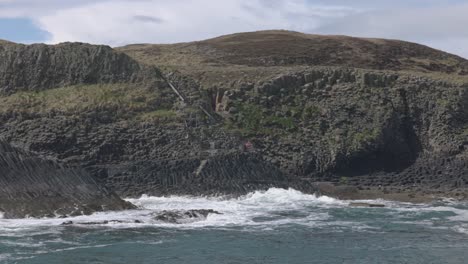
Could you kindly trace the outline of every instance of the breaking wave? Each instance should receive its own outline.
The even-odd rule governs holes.
[[[152,197],[145,195],[137,199],[125,199],[138,206],[139,210],[130,210],[118,212],[102,212],[87,216],[70,217],[65,219],[56,218],[48,219],[0,219],[0,231],[3,236],[17,236],[25,233],[36,234],[43,232],[61,232],[55,228],[70,220],[74,225],[86,228],[100,228],[104,226],[111,228],[123,228],[154,227],[188,229],[195,228],[224,228],[235,227],[258,228],[273,228],[293,224],[302,225],[316,228],[334,226],[352,228],[359,230],[373,230],[372,223],[376,218],[382,218],[388,221],[404,222],[417,221],[421,222],[441,219],[454,224],[449,228],[466,234],[468,218],[468,207],[450,203],[446,203],[438,205],[399,203],[380,200],[376,201],[359,201],[363,202],[377,202],[385,205],[385,208],[349,208],[350,201],[344,201],[325,196],[320,196],[305,194],[293,189],[287,189],[272,188],[266,191],[257,191],[237,198],[223,197],[198,197],[186,196]],[[213,209],[221,214],[210,214],[202,221],[196,221],[179,224],[165,223],[154,219],[154,214],[167,210],[193,210],[196,209]]]

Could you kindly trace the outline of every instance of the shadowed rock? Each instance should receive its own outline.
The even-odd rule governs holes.
[[[383,204],[378,204],[364,203],[360,203],[356,202],[354,203],[350,203],[349,206],[352,207],[361,207],[378,208],[382,208],[386,206]]]
[[[68,168],[53,161],[42,159],[24,151],[15,148],[6,143],[0,141],[0,211],[4,213],[4,218],[43,217],[49,217],[59,215],[73,215],[90,214],[97,211],[129,209],[135,207],[129,203],[122,200],[114,193],[102,186],[98,185],[90,175],[81,169]]]
[[[80,222],[66,221],[61,224],[62,226],[79,225],[99,225],[118,224],[127,223],[139,224],[143,223],[142,221],[138,220],[129,221],[115,220],[103,220],[105,221],[86,222]]]

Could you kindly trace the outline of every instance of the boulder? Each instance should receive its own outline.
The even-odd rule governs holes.
[[[378,208],[382,208],[386,206],[383,204],[376,204],[366,203],[354,202],[349,204],[350,207],[361,207]]]
[[[154,219],[163,222],[174,224],[181,224],[188,223],[205,220],[209,214],[222,214],[212,209],[202,209],[200,210],[175,211],[163,211],[155,214]]]

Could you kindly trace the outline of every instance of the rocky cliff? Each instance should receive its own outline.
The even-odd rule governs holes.
[[[130,209],[132,205],[120,199],[116,194],[101,186],[83,169],[69,168],[51,160],[46,160],[14,147],[4,142],[0,142],[0,211],[5,218],[39,217],[89,214],[97,211]]]
[[[240,129],[254,139],[258,148],[272,163],[276,164],[292,175],[302,175],[314,181],[356,182],[359,186],[377,185],[441,188],[466,188],[468,181],[467,167],[468,119],[466,115],[468,87],[419,77],[351,69],[324,68],[308,70],[280,76],[262,84],[227,93],[221,104],[229,114],[229,127]]]
[[[118,49],[129,56],[104,47],[79,44],[62,44],[79,49],[105,50],[104,55],[94,58],[92,52],[80,59],[79,78],[62,78],[55,73],[19,81],[7,74],[8,66],[0,72],[6,83],[15,83],[0,96],[0,137],[38,155],[54,158],[70,166],[86,169],[95,179],[123,196],[182,194],[238,194],[271,187],[293,187],[308,192],[317,192],[314,183],[324,181],[367,188],[378,186],[412,191],[427,190],[446,193],[464,191],[468,182],[468,81],[465,77],[467,61],[462,58],[412,43],[384,40],[313,36],[295,33],[271,31],[228,36],[201,42],[167,45],[133,45]],[[57,65],[66,65],[66,56],[58,57],[41,49],[45,61],[54,60]],[[88,68],[93,68],[96,78],[87,83],[85,76]],[[286,41],[291,49],[286,49],[277,42],[278,38]],[[35,49],[39,46],[22,46],[8,49]],[[41,46],[46,50],[58,47]],[[45,64],[34,64],[41,69]],[[73,67],[66,72],[75,72]]]
[[[89,84],[106,83],[129,82],[135,81],[142,78],[140,73],[143,69],[139,64],[125,55],[116,52],[107,46],[98,46],[81,43],[64,43],[57,45],[50,46],[42,44],[24,45],[9,43],[0,43],[0,93],[9,94],[19,91],[38,91],[50,88],[63,87],[78,84]]]

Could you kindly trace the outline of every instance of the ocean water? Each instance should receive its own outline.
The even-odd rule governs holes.
[[[355,208],[349,206],[350,201],[342,201],[331,198],[303,194],[294,190],[271,189],[263,192],[256,192],[237,198],[169,197],[165,198],[145,197],[129,200],[142,209],[120,212],[109,212],[64,219],[32,219],[16,220],[0,219],[0,263],[42,263],[46,264],[63,263],[198,263],[202,264],[245,263],[456,263],[468,263],[468,204],[446,200],[431,204],[413,204],[383,201],[371,201],[385,204],[386,208]],[[153,220],[153,213],[172,209],[213,209],[219,211],[221,215],[211,214],[205,219],[178,224],[168,224]],[[80,223],[105,221],[103,220],[120,220],[106,224],[85,225]],[[61,226],[64,221],[74,221],[73,225]],[[135,224],[135,219],[144,222]]]

